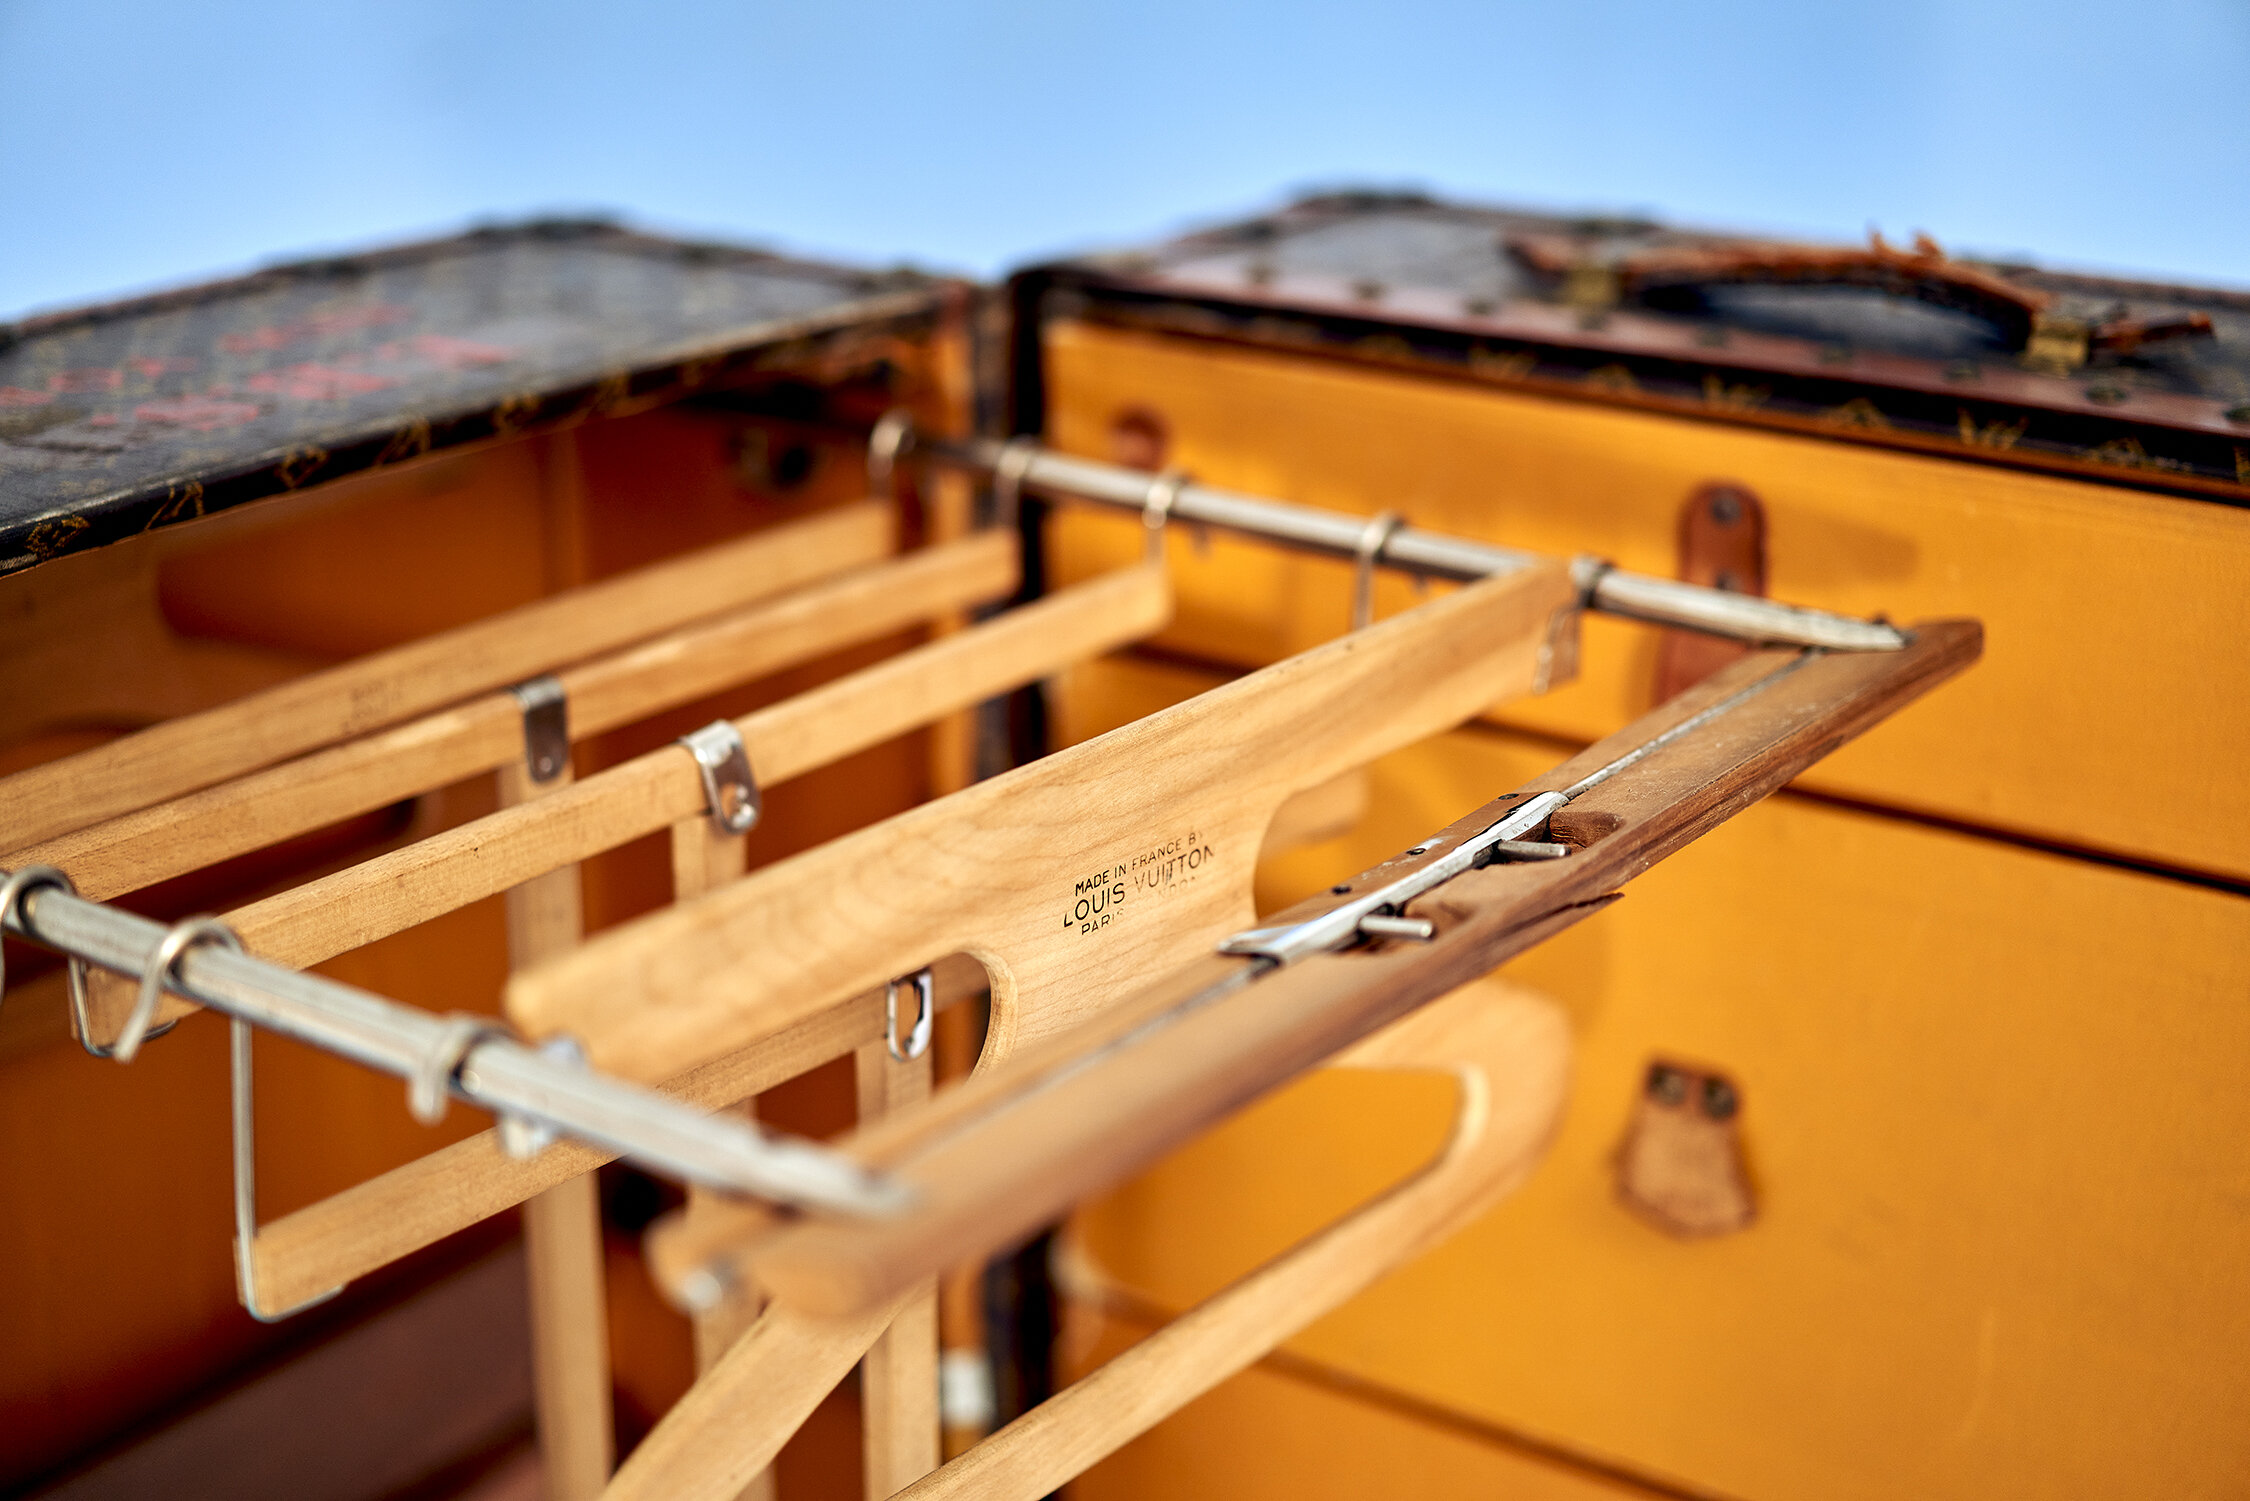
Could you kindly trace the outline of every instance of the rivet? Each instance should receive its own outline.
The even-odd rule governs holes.
[[[1384,296],[1387,289],[1381,281],[1370,278],[1354,281],[1352,289],[1355,295],[1362,300],[1371,301],[1379,300]]]
[[[1663,1064],[1652,1064],[1647,1075],[1646,1092],[1650,1097],[1668,1105],[1677,1105],[1684,1100],[1686,1092],[1686,1078],[1679,1071]]]
[[[2250,424],[2250,402],[2243,402],[2229,408],[2225,414],[2230,422],[2238,424]]]
[[[2087,387],[2084,393],[2087,399],[2098,404],[2107,405],[2114,405],[2122,403],[2128,399],[2130,393],[2125,387],[2113,384],[2095,384]]]
[[[1732,490],[1722,489],[1711,494],[1709,508],[1712,519],[1722,525],[1732,526],[1742,518],[1742,508],[1739,495]]]
[[[1713,1076],[1703,1080],[1703,1108],[1706,1115],[1714,1121],[1724,1121],[1732,1117],[1740,1107],[1736,1091],[1725,1079]]]

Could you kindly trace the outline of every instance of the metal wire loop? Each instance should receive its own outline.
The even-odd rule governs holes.
[[[903,407],[894,407],[884,413],[871,431],[866,464],[868,484],[872,493],[885,496],[893,495],[898,460],[913,447],[917,436],[916,424],[910,411]]]
[[[1147,554],[1149,562],[1161,562],[1164,556],[1164,537],[1171,513],[1191,476],[1184,470],[1174,468],[1162,471],[1151,481],[1143,506],[1143,521],[1148,533]]]
[[[177,984],[174,968],[183,955],[197,944],[214,943],[242,952],[240,937],[215,916],[192,916],[175,924],[160,938],[142,974],[134,1008],[106,1054],[121,1063],[131,1063],[149,1036],[167,984]]]
[[[927,1051],[933,1033],[935,1010],[933,973],[929,967],[925,967],[909,975],[891,980],[886,987],[886,1017],[885,1040],[890,1057],[900,1062],[920,1058]],[[902,987],[911,987],[917,1001],[917,1012],[910,1031],[902,1042],[900,1034],[899,998]]]
[[[49,865],[31,865],[10,873],[0,885],[0,927],[4,927],[11,911],[18,929],[27,939],[33,935],[28,912],[22,905],[31,892],[46,887],[56,887],[75,895],[75,885],[64,871]],[[83,962],[72,959],[70,966],[70,982],[75,1005],[83,992]],[[4,949],[0,949],[0,999],[4,999],[6,979]]]
[[[1351,629],[1357,631],[1372,623],[1374,572],[1384,550],[1406,521],[1398,512],[1386,510],[1371,518],[1361,534],[1355,550],[1355,577]]]
[[[229,1026],[230,1089],[236,1272],[239,1302],[252,1317],[262,1323],[275,1323],[336,1297],[343,1289],[342,1284],[312,1296],[288,1308],[269,1311],[263,1306],[257,1285],[255,1251],[257,1228],[255,1172],[255,1133],[252,1026],[246,1021],[232,1016]]]
[[[993,467],[993,496],[996,525],[1005,530],[1015,530],[1021,510],[1021,489],[1030,466],[1040,454],[1040,443],[1036,437],[1018,436],[1003,445]]]

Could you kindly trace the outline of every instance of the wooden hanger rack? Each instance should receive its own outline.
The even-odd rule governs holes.
[[[994,476],[1005,515],[1024,485],[1140,512],[1156,540],[1171,520],[1225,528],[1358,564],[1360,629],[1207,694],[744,876],[741,832],[773,786],[1161,629],[1172,597],[1157,556],[961,629],[582,781],[569,774],[568,736],[603,732],[787,666],[1005,597],[1019,583],[1014,537],[994,530],[893,558],[888,502],[854,504],[329,670],[9,778],[0,928],[65,951],[84,1042],[121,1055],[201,1005],[234,1018],[243,1078],[253,1022],[408,1078],[420,1110],[456,1096],[495,1111],[502,1125],[261,1226],[246,1218],[240,1252],[245,1301],[289,1309],[511,1205],[527,1204],[542,1440],[556,1496],[755,1495],[782,1444],[835,1382],[864,1359],[869,1493],[1043,1495],[1505,1193],[1535,1162],[1562,1104],[1568,1036],[1550,1002],[1475,975],[1600,906],[1614,887],[1975,657],[1975,628],[1940,622],[1911,631],[1416,531],[1056,455],[1028,442],[920,440],[895,416],[879,429],[872,474],[906,451]],[[932,1275],[1029,1231],[1225,1113],[1325,1059],[1357,1067],[1441,1069],[1462,1082],[1454,1134],[1432,1163],[956,1461],[937,1468]],[[1489,829],[1470,819],[1333,894],[1251,929],[1251,870],[1283,807],[1382,756],[1569,675],[1584,608],[1816,652],[1750,660],[1485,811],[1490,827],[1651,738],[1662,742],[1510,835],[1567,849],[1559,860],[1468,871],[1343,921],[1357,890],[1410,878]],[[697,1315],[699,1381],[605,1486],[611,1459],[591,1169],[619,1152],[692,1184],[691,1206],[650,1240],[668,1289]],[[162,927],[101,902],[488,770],[501,775],[499,811],[192,926]],[[506,1013],[530,1040],[572,1038],[591,1067],[522,1045],[482,1018],[437,1018],[299,970],[503,891],[510,935]],[[923,971],[930,1008],[988,989],[991,1021],[975,1079],[932,1100],[928,1058],[900,1053],[885,989]],[[636,838],[670,829],[676,905],[582,943],[575,865]],[[728,1108],[841,1053],[856,1053],[861,1127],[839,1150],[774,1137]],[[1365,604],[1377,566],[1468,585],[1378,624]],[[744,1198],[817,1211],[786,1225]],[[1735,738],[1705,732],[1716,703]]]

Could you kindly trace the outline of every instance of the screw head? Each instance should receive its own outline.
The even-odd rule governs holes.
[[[1341,895],[1348,894],[1352,888],[1349,883],[1343,883],[1331,887],[1331,894]]]
[[[1731,490],[1722,488],[1711,495],[1709,501],[1709,511],[1713,520],[1722,525],[1731,526],[1741,519],[1743,512],[1740,495]]]
[[[2230,407],[2225,414],[2229,422],[2239,424],[2250,424],[2250,402],[2243,402]]]
[[[1703,1082],[1702,1103],[1705,1114],[1714,1121],[1725,1121],[1734,1116],[1739,1108],[1739,1099],[1733,1086],[1723,1078],[1707,1077]]]

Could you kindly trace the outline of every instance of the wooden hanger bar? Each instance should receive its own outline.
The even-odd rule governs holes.
[[[635,1078],[665,1078],[943,953],[972,952],[992,972],[993,1016],[987,1056],[1079,1021],[1128,978],[1165,970],[1250,916],[1250,876],[1261,839],[1283,801],[1384,753],[1450,727],[1544,682],[1575,596],[1565,567],[1553,563],[1478,583],[1114,731],[767,868],[714,894],[599,936],[566,958],[512,978],[507,1010],[530,1036],[572,1032],[601,1066]]]
[[[218,707],[172,719],[94,749],[27,769],[0,782],[8,845],[22,847],[244,774],[283,759],[429,712],[463,698],[533,676],[559,662],[576,661],[788,589],[892,552],[895,520],[888,502],[859,502],[602,582],[570,590],[466,626],[283,683]]]
[[[929,1485],[1002,1485],[998,1494],[1042,1495],[1017,1489],[1038,1477],[1066,1478],[1255,1358],[1389,1269],[1439,1241],[1521,1180],[1546,1144],[1566,1091],[1568,1030],[1554,1004],[1519,987],[1488,979],[1383,1031],[1336,1061],[1337,1066],[1378,1069],[1440,1069],[1460,1077],[1463,1091],[1452,1138],[1427,1167],[1171,1325],[1143,1357],[1120,1356],[1093,1387],[1082,1381],[938,1471]],[[770,1306],[752,1331],[665,1416],[620,1469],[604,1501],[724,1497],[769,1461],[904,1301],[895,1300],[856,1314],[825,1318],[783,1302]],[[675,1284],[678,1215],[650,1243],[660,1280]]]
[[[664,828],[705,808],[705,793],[695,760],[677,747],[666,747],[608,769],[528,806],[504,809],[414,844],[237,910],[226,918],[251,951],[276,963],[304,968]],[[735,720],[761,785],[770,787],[1151,633],[1169,619],[1172,598],[1162,569],[1143,565],[1115,571]],[[101,1026],[115,1027],[132,1001],[132,986],[115,981],[98,987],[92,1008]],[[166,1020],[194,1009],[186,998],[170,995],[158,1017]],[[661,1075],[669,1077],[735,1048],[722,1045]]]
[[[1133,1171],[1187,1136],[1410,1009],[1490,969],[1590,911],[1614,889],[1977,659],[1982,632],[1974,621],[1920,624],[1902,653],[1749,657],[1518,791],[1498,799],[1398,858],[1266,922],[1261,933],[1314,921],[1355,901],[1355,893],[1412,875],[1543,795],[1606,775],[1553,817],[1546,832],[1572,848],[1565,858],[1468,870],[1408,904],[1403,916],[1432,924],[1429,940],[1383,939],[1289,963],[1209,955],[1113,1008],[1079,1033],[949,1092],[929,1107],[852,1139],[848,1147],[916,1190],[916,1208],[876,1224],[809,1222],[772,1238],[753,1258],[759,1281],[810,1314],[864,1308],[937,1269],[1003,1245]],[[1703,712],[1768,677],[1767,686],[1688,730]],[[744,1248],[708,1245],[728,1275]],[[673,1264],[696,1265],[696,1248],[673,1247]],[[698,1233],[721,1233],[715,1218]]]
[[[1247,1366],[1396,1267],[1434,1247],[1522,1183],[1545,1151],[1566,1099],[1571,1048],[1567,1019],[1553,1001],[1503,981],[1474,982],[1378,1032],[1333,1061],[1334,1068],[1448,1072],[1460,1088],[1454,1131],[1434,1159],[1411,1177],[1237,1281],[899,1494],[914,1501],[971,1495],[982,1501],[1037,1501]]]
[[[91,899],[109,899],[522,758],[522,708],[505,688],[402,724],[15,851],[0,865],[59,865]],[[940,614],[1012,593],[1018,577],[1018,550],[1014,538],[986,533],[845,573],[554,673],[565,696],[571,738],[590,736],[846,646],[872,640]]]

